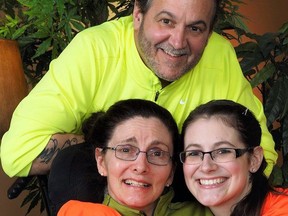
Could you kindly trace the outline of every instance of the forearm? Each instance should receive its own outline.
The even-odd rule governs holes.
[[[29,173],[29,175],[44,175],[48,173],[50,169],[53,159],[55,158],[59,151],[70,146],[83,143],[84,141],[83,135],[69,134],[56,134],[52,135],[46,147],[45,148],[37,158],[33,161],[31,169]]]

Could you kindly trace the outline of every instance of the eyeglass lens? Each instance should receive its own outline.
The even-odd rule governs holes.
[[[145,153],[146,155],[146,157],[149,163],[157,165],[167,165],[169,162],[171,158],[170,153],[161,149],[162,148],[154,147],[150,149],[147,152],[143,151],[139,151],[141,150],[137,147],[132,145],[117,145],[115,149],[115,156],[119,159],[130,161],[136,160],[139,154],[141,153]]]
[[[182,163],[191,164],[199,164],[203,161],[204,157],[205,154],[209,154],[212,160],[218,163],[223,163],[232,161],[241,156],[246,152],[250,149],[249,148],[245,149],[244,149],[223,148],[220,149],[218,149],[208,152],[204,152],[197,150],[191,150],[185,151],[180,153],[180,159]]]

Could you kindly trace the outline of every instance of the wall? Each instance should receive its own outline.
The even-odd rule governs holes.
[[[28,206],[23,206],[25,207],[20,208],[22,202],[28,193],[26,191],[22,193],[15,199],[11,200],[7,198],[7,189],[13,184],[16,179],[17,178],[10,178],[6,175],[4,173],[1,165],[0,170],[0,215],[3,216],[23,216],[27,213]],[[45,214],[40,214],[40,208],[36,207],[33,209],[29,215],[30,216],[41,216],[39,215],[45,216]]]
[[[241,5],[239,12],[249,19],[245,21],[249,28],[252,33],[262,34],[268,32],[275,32],[281,27],[283,23],[288,21],[288,15],[287,11],[288,5],[288,1],[286,0],[244,0],[245,5]]]
[[[255,33],[260,34],[271,31],[277,31],[281,26],[281,24],[288,20],[288,15],[287,11],[288,5],[288,0],[243,0],[247,5],[241,6],[240,11],[243,15],[250,19],[246,22],[250,30]],[[6,196],[6,192],[8,187],[13,183],[14,179],[9,179],[3,172],[0,168],[0,212],[1,216],[24,216],[27,208],[20,208],[20,204],[25,196],[25,193],[15,200],[9,200]],[[28,216],[35,216],[40,215],[38,207]]]

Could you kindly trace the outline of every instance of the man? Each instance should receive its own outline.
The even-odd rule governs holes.
[[[136,0],[133,15],[87,29],[78,34],[57,59],[51,62],[49,71],[40,82],[19,105],[14,113],[9,131],[3,137],[1,147],[1,158],[4,171],[10,176],[23,176],[48,173],[53,159],[60,150],[68,146],[82,143],[81,124],[94,111],[105,110],[116,101],[129,98],[140,98],[154,101],[169,110],[176,120],[180,129],[182,124],[188,113],[198,105],[213,99],[231,99],[244,105],[254,112],[261,124],[263,132],[261,144],[265,152],[265,158],[269,164],[265,174],[270,174],[277,157],[272,138],[266,127],[266,122],[262,105],[253,94],[250,86],[243,76],[233,48],[229,42],[212,31],[215,20],[215,16],[219,1],[215,0]]]

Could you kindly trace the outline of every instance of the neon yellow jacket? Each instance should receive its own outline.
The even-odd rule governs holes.
[[[191,110],[197,106],[213,99],[230,99],[238,102],[246,106],[255,113],[262,126],[263,134],[261,145],[264,149],[264,155],[269,165],[265,172],[269,175],[277,158],[272,137],[266,127],[266,120],[261,102],[253,94],[249,82],[244,78],[233,48],[229,41],[213,32],[207,46],[200,61],[196,67],[176,81],[162,89],[160,81],[152,71],[145,66],[140,57],[135,46],[132,21],[132,17],[128,16],[117,21],[107,22],[101,25],[89,28],[79,33],[66,48],[59,57],[51,62],[49,70],[39,83],[19,105],[14,112],[9,130],[3,137],[1,145],[1,158],[4,171],[10,176],[27,176],[31,167],[32,161],[43,151],[53,133],[81,133],[80,129],[83,121],[93,112],[106,109],[118,100],[132,98],[139,98],[151,100],[168,109],[173,115],[177,122],[180,130],[184,120]]]

